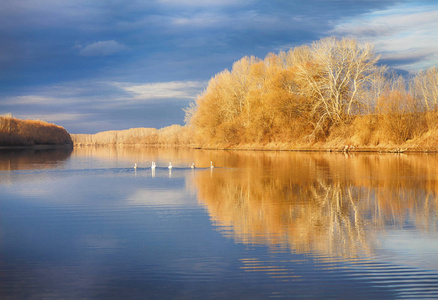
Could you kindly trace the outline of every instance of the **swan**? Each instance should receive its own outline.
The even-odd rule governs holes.
[[[170,161],[169,164],[168,168],[171,169],[174,167],[172,165]]]
[[[155,169],[156,168],[156,164],[153,160],[151,167],[151,169]]]
[[[138,167],[136,162],[134,165],[134,169],[137,169]]]
[[[214,167],[213,163],[212,162],[211,160],[210,164],[210,168],[213,169]]]
[[[195,167],[195,163],[193,162],[191,166],[192,169],[196,168]]]

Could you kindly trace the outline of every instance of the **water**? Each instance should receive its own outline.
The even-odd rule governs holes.
[[[216,151],[126,148],[78,148],[73,151],[0,151],[0,299],[235,299],[304,298],[361,299],[438,298],[438,155],[300,153]],[[158,163],[154,173],[149,167],[152,160]],[[193,160],[198,167],[194,170],[189,167]],[[174,167],[170,172],[167,166],[170,160]],[[210,170],[210,161],[217,167]]]

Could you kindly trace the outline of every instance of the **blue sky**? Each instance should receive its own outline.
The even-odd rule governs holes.
[[[210,78],[244,56],[253,55],[262,58],[269,53],[308,43],[329,36],[347,36],[374,43],[384,63],[394,68],[414,72],[438,64],[438,1],[326,0],[110,0],[39,0],[2,0],[0,7],[0,114],[10,113],[14,116],[25,119],[40,119],[63,126],[71,133],[93,133],[105,130],[125,129],[133,127],[154,127],[159,128],[173,124],[183,124],[184,114],[182,110],[204,90]]]

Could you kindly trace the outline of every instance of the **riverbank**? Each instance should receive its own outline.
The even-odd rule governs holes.
[[[285,144],[252,145],[247,144],[245,145],[232,146],[228,145],[200,145],[190,144],[192,145],[184,144],[183,145],[169,144],[165,145],[161,144],[74,144],[75,148],[87,147],[106,148],[116,147],[151,148],[170,148],[189,149],[212,150],[235,151],[268,151],[313,152],[327,152],[350,153],[429,153],[438,153],[438,149],[434,148],[414,147],[408,148],[410,147],[386,146],[373,146],[375,147],[365,146],[358,147],[351,145],[346,145],[334,147],[330,147],[326,145],[307,146],[295,147]]]
[[[146,128],[134,128],[123,130],[101,132],[94,134],[71,134],[75,147],[87,146],[108,147],[126,146],[141,147],[170,147],[221,150],[273,151],[331,152],[374,152],[397,153],[420,152],[438,152],[438,129],[432,129],[402,143],[397,143],[389,136],[385,135],[377,129],[373,132],[351,126],[333,133],[317,142],[311,142],[304,138],[293,140],[289,137],[287,142],[278,141],[251,143],[234,143],[219,141],[203,141],[187,126],[174,125],[160,129]]]
[[[214,146],[208,145],[210,146],[195,146],[196,149],[211,150],[246,151],[280,151],[303,152],[331,152],[354,153],[363,153],[367,152],[374,153],[378,152],[379,153],[438,153],[437,149],[408,148],[392,147],[355,147],[350,145],[346,145],[343,147],[338,147],[332,148],[323,146],[317,147],[289,147],[281,145],[274,145],[276,146],[269,145],[263,146],[241,145],[236,147],[232,147]]]
[[[236,145],[221,143],[214,143],[192,146],[200,149],[223,150],[236,150],[259,151],[286,151],[309,152],[369,152],[392,153],[429,153],[438,152],[438,132],[432,131],[424,134],[419,137],[409,140],[401,144],[397,144],[390,141],[383,142],[373,145],[366,145],[356,142],[354,138],[350,137],[340,138],[340,137],[329,139],[328,137],[327,141],[314,143],[284,142],[274,142],[263,144],[240,144]]]

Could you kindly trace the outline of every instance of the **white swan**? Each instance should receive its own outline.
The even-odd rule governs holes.
[[[170,161],[169,164],[168,168],[171,169],[174,167],[172,165]]]
[[[213,169],[214,167],[213,163],[212,162],[211,160],[210,164],[210,168]]]
[[[155,169],[156,168],[156,164],[153,160],[152,162],[151,169]]]
[[[195,167],[195,163],[193,162],[191,166],[192,169],[196,168]]]

